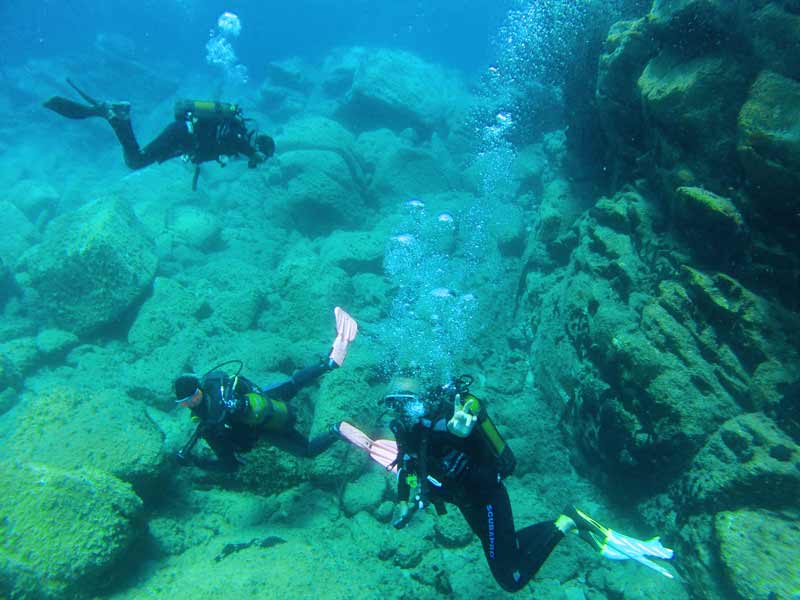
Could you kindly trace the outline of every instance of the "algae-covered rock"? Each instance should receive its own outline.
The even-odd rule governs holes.
[[[36,235],[35,229],[23,212],[14,205],[6,201],[0,201],[0,212],[3,216],[4,228],[3,234],[0,238],[0,260],[12,264],[16,261],[18,257],[28,249],[35,239]]]
[[[735,26],[740,15],[737,3],[726,0],[655,0],[646,19],[660,35],[682,42],[689,47],[708,48],[722,40],[730,37],[736,30]],[[695,34],[687,37],[687,31],[691,31]]]
[[[124,558],[128,549],[141,533],[139,518],[142,502],[129,485],[108,474],[90,469],[65,470],[51,465],[7,460],[0,468],[0,512],[3,516],[0,539],[0,593],[13,598],[36,598],[58,600],[69,598],[92,597],[110,584],[119,573],[114,570]]]
[[[463,187],[463,174],[455,168],[449,155],[444,151],[440,143],[431,143],[424,146],[396,134],[387,129],[380,129],[363,133],[358,137],[356,147],[365,164],[366,171],[370,174],[368,192],[370,197],[378,199],[382,205],[403,202],[413,197],[423,197],[430,194],[446,193]],[[433,136],[433,140],[439,140],[438,136]]]
[[[348,483],[345,487],[341,500],[342,508],[346,515],[351,516],[361,511],[375,513],[386,495],[389,485],[389,477],[387,473],[375,465],[357,479]]]
[[[683,270],[687,289],[707,322],[715,328],[718,336],[728,344],[744,367],[752,373],[762,362],[772,359],[779,359],[786,365],[789,378],[798,370],[791,367],[797,364],[798,350],[797,340],[793,334],[800,325],[798,316],[775,305],[746,288],[736,280],[722,273],[706,273],[684,265]]]
[[[407,52],[396,50],[381,49],[361,55],[358,67],[353,75],[351,86],[338,112],[338,117],[356,129],[361,131],[385,127],[398,131],[408,128],[414,128],[426,138],[435,128],[446,128],[446,120],[452,109],[454,102],[463,93],[456,80],[438,68]],[[431,86],[431,81],[437,81],[436,86]]]
[[[773,72],[763,71],[751,87],[748,99],[741,108],[738,119],[738,154],[742,165],[755,187],[754,197],[758,203],[758,208],[766,214],[797,212],[800,208],[800,195],[796,194],[800,186],[800,126],[800,83]]]
[[[16,426],[10,437],[0,450],[0,457],[43,462],[66,469],[77,469],[86,465],[108,472],[134,485],[139,494],[145,496],[153,493],[156,482],[162,473],[162,435],[147,415],[143,405],[134,402],[117,390],[80,389],[67,385],[48,382],[35,391],[26,391],[22,397],[15,420]]]
[[[638,85],[646,110],[663,129],[662,134],[678,142],[685,148],[702,155],[709,161],[724,165],[735,148],[735,127],[737,111],[747,93],[748,76],[740,61],[724,54],[707,54],[687,60],[682,54],[664,50],[649,62],[638,80]]]
[[[743,216],[731,200],[699,187],[681,186],[675,192],[675,215],[680,223],[682,233],[701,257],[721,260],[742,252],[747,243],[747,233]]]
[[[769,2],[759,10],[753,13],[748,20],[749,37],[752,41],[754,52],[765,68],[795,80],[800,80],[800,14],[797,10],[797,5],[793,12],[790,6],[785,6],[780,2]]]
[[[336,231],[322,241],[319,249],[320,259],[337,266],[352,276],[369,273],[382,274],[385,247],[387,235],[379,230],[356,232]]]
[[[337,229],[351,229],[362,222],[366,210],[358,184],[352,177],[346,162],[340,153],[324,150],[298,150],[281,153],[281,169],[284,182],[281,200],[289,214],[295,229],[310,237],[316,237],[326,235]]]
[[[0,353],[0,414],[4,413],[12,407],[16,403],[17,399],[18,389],[22,383],[22,378],[19,371],[12,361],[4,354]]]
[[[694,223],[696,227],[704,229],[712,234],[717,234],[721,237],[736,238],[744,226],[744,221],[742,215],[730,199],[720,196],[702,188],[683,186],[676,190],[679,202],[677,207],[680,214],[680,218],[689,223]]]
[[[167,215],[167,228],[173,235],[176,241],[197,250],[209,250],[219,243],[221,228],[220,220],[210,213],[198,207],[189,205],[181,205],[172,208]]]
[[[150,240],[142,233],[140,224],[129,207],[120,201],[96,201],[53,221],[47,230],[43,242],[22,255],[18,268],[27,272],[32,287],[37,292],[36,309],[46,322],[80,335],[112,324],[139,300],[152,281],[157,263]]]
[[[32,221],[37,223],[43,217],[47,217],[57,209],[60,199],[60,194],[47,182],[35,179],[23,179],[17,183],[3,195]]]
[[[614,24],[609,31],[606,41],[604,51],[599,58],[596,96],[598,112],[603,129],[617,148],[623,153],[635,157],[644,132],[644,125],[641,108],[641,96],[636,83],[653,51],[653,41],[644,19],[633,21],[624,21]]]
[[[192,292],[172,279],[157,277],[153,283],[153,293],[142,305],[128,333],[128,341],[139,351],[145,353],[150,352],[166,344],[183,330],[197,327],[198,317],[205,308],[206,312],[211,310],[202,296]]]
[[[79,343],[79,339],[73,333],[58,329],[43,329],[36,337],[36,346],[42,357],[48,360],[52,360],[62,357]]]
[[[33,371],[38,366],[40,355],[36,339],[30,335],[24,337],[16,338],[0,344],[0,354],[8,359],[14,366],[17,371],[24,375]]]
[[[741,599],[752,599],[794,600],[800,592],[800,550],[797,542],[800,537],[800,527],[796,515],[781,515],[761,510],[739,510],[741,511],[717,513],[714,520],[714,534],[719,546],[720,560],[728,580]]]
[[[751,413],[736,417],[724,423],[695,457],[688,472],[676,488],[674,494],[683,511],[717,511],[755,505],[769,507],[794,506],[800,491],[800,448],[763,413]]]

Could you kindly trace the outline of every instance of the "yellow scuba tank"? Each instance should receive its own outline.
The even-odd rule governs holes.
[[[271,431],[279,430],[284,428],[288,422],[290,417],[288,408],[285,402],[269,399],[262,395],[255,392],[245,394],[249,407],[242,419],[243,422],[251,426],[259,426],[263,429]]]
[[[175,119],[180,121],[189,120],[201,120],[206,121],[234,119],[240,114],[240,107],[234,103],[230,103],[211,101],[185,100],[180,100],[175,102],[174,111]]]
[[[516,464],[516,460],[512,450],[500,433],[489,416],[487,411],[478,398],[467,391],[462,397],[464,408],[468,409],[470,413],[477,416],[477,421],[475,429],[490,449],[496,460],[496,464],[499,474],[504,478],[512,474]]]

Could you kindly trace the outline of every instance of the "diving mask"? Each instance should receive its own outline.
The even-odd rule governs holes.
[[[197,406],[201,402],[203,395],[202,391],[198,386],[193,393],[177,400],[176,399],[176,404],[185,407],[189,408],[193,408]]]

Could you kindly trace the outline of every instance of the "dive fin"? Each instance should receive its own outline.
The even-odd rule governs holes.
[[[357,334],[358,328],[357,322],[346,312],[341,308],[337,306],[334,310],[336,322],[336,334],[329,357],[329,365],[332,367],[337,367],[342,365],[346,356],[349,345],[355,338]]]
[[[338,431],[346,440],[355,446],[369,452],[371,458],[386,469],[395,472],[397,471],[396,462],[398,451],[396,441],[383,439],[373,440],[363,432],[354,426],[344,421],[339,424]]]
[[[43,106],[69,119],[83,119],[95,117],[104,117],[106,113],[106,108],[100,104],[90,106],[70,100],[66,98],[58,96],[54,96],[43,103]]]
[[[659,536],[648,540],[640,540],[620,533],[604,526],[584,512],[576,507],[572,507],[565,510],[563,514],[569,517],[577,526],[578,534],[605,557],[611,560],[626,560],[631,559],[669,578],[674,578],[673,574],[661,565],[651,560],[650,557],[666,560],[672,559],[675,553],[671,550],[662,546]]]
[[[77,86],[71,79],[67,78],[66,80],[69,85],[88,103],[93,106],[100,106],[102,103],[93,98],[86,93]]]

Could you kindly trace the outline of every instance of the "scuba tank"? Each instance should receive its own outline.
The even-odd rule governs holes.
[[[511,449],[494,424],[482,402],[474,395],[469,392],[469,387],[474,379],[468,375],[461,375],[449,386],[447,391],[456,394],[460,394],[463,405],[469,412],[477,417],[477,422],[474,430],[483,440],[495,459],[495,465],[502,479],[512,474],[516,465],[516,459]]]
[[[234,103],[229,103],[213,101],[180,100],[175,102],[174,111],[175,119],[179,121],[217,121],[232,120],[238,118],[241,113],[240,107]]]
[[[284,402],[270,399],[259,393],[254,392],[250,392],[244,395],[248,406],[240,421],[251,426],[262,426],[263,430],[271,431],[283,429],[290,419],[290,415],[287,404]]]

